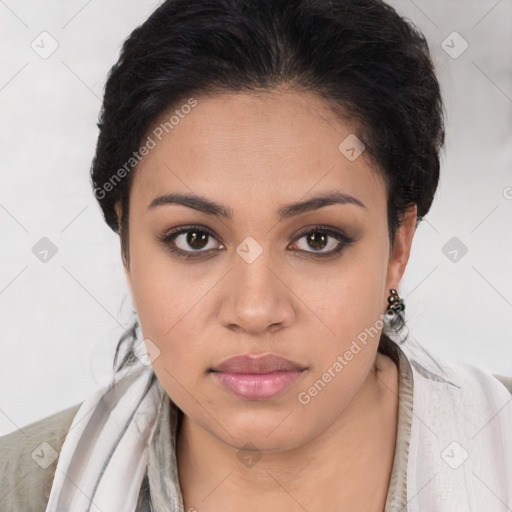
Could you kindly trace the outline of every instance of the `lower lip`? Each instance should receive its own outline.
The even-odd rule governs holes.
[[[218,372],[213,372],[214,376],[228,389],[236,395],[247,399],[256,400],[261,400],[270,398],[276,395],[288,387],[301,375],[302,371],[276,371],[264,374],[246,373]]]

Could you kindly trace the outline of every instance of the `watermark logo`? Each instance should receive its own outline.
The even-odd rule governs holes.
[[[465,255],[468,251],[468,247],[457,237],[452,237],[441,249],[444,255],[453,263],[458,263]]]
[[[452,469],[456,469],[462,465],[466,461],[469,455],[466,449],[456,441],[452,441],[442,452],[441,457]]]
[[[46,60],[58,49],[59,45],[57,41],[51,34],[46,31],[42,31],[31,43],[31,47],[39,56],[41,58]]]
[[[457,59],[466,51],[469,46],[468,42],[462,37],[460,33],[454,31],[447,36],[442,42],[441,45],[442,49],[453,59]]]
[[[262,455],[261,453],[255,445],[249,442],[244,445],[237,453],[237,457],[246,467],[251,468],[261,459]]]
[[[58,453],[48,442],[44,441],[39,444],[31,453],[31,457],[41,468],[45,469],[49,467],[58,457]]]
[[[47,237],[42,237],[32,248],[32,252],[42,263],[46,263],[50,261],[55,255],[58,251],[57,246]]]
[[[136,358],[145,366],[151,366],[154,361],[159,357],[161,352],[157,345],[148,338],[146,338],[136,345],[133,352]]]
[[[238,255],[248,263],[252,263],[262,254],[263,250],[262,246],[252,237],[248,236],[237,246],[236,251]]]
[[[366,148],[363,142],[354,134],[350,134],[339,144],[338,148],[341,153],[350,161],[354,161],[364,152]]]

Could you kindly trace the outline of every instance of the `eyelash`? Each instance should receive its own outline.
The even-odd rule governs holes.
[[[215,235],[206,227],[198,225],[192,225],[185,228],[178,228],[167,233],[161,237],[157,237],[159,241],[164,244],[169,251],[176,254],[180,257],[186,259],[194,259],[205,258],[200,255],[209,252],[200,250],[192,251],[184,251],[170,245],[179,235],[193,231],[198,231],[206,234],[210,237],[216,240]],[[316,226],[300,233],[295,238],[294,243],[307,235],[318,232],[328,235],[338,241],[339,245],[334,249],[325,253],[310,251],[303,251],[299,250],[299,252],[304,252],[320,258],[325,257],[332,256],[341,252],[346,247],[353,243],[354,239],[348,237],[342,233],[329,227],[323,226]]]

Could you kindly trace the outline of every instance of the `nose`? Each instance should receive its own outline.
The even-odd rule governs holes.
[[[264,251],[255,261],[248,263],[241,258],[235,262],[235,268],[228,274],[222,296],[222,303],[218,312],[218,318],[224,327],[251,335],[266,334],[291,326],[296,314],[293,302],[295,298],[282,272],[272,264],[272,259],[268,253]]]

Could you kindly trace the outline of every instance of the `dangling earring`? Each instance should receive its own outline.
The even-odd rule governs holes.
[[[398,294],[397,289],[390,289],[390,294],[388,297],[388,304],[387,313],[391,313],[398,311],[405,311],[405,305],[402,298]]]

